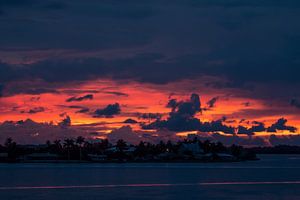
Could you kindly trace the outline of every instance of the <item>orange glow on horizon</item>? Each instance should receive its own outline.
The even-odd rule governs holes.
[[[187,87],[191,81],[185,81],[164,85],[156,85],[136,83],[137,82],[120,83],[109,80],[98,81],[82,83],[58,89],[59,93],[48,93],[37,95],[27,95],[21,94],[0,98],[0,123],[9,120],[16,121],[21,120],[25,120],[29,118],[37,122],[53,122],[55,125],[63,119],[62,114],[70,116],[74,126],[101,123],[107,128],[107,132],[124,126],[124,121],[129,118],[133,119],[140,122],[148,122],[150,121],[138,118],[137,113],[161,113],[163,118],[167,118],[170,110],[166,105],[171,97],[180,100],[188,99],[191,93],[188,89],[184,95],[181,87]],[[214,107],[207,109],[196,116],[204,122],[221,119],[224,115],[228,117],[225,124],[236,127],[242,125],[249,128],[252,125],[245,123],[251,121],[261,121],[268,125],[270,125],[280,118],[285,117],[289,120],[288,124],[295,126],[300,129],[299,116],[291,114],[285,115],[270,114],[266,112],[264,116],[247,115],[247,110],[268,110],[269,108],[264,102],[254,99],[243,98],[238,96],[228,95],[226,91],[221,90],[215,91],[201,91],[202,88],[194,88],[193,92],[201,95],[202,107],[207,107],[206,102],[217,96],[218,99]],[[118,102],[121,107],[121,114],[111,118],[102,117],[98,118],[93,117],[94,110],[103,108],[110,104]],[[89,100],[74,102],[66,102],[67,99],[73,96],[82,96],[88,94],[93,94],[93,100]],[[41,107],[45,109],[43,112],[29,113],[30,109]],[[79,107],[89,108],[89,113],[78,113]],[[177,87],[180,88],[178,93],[174,93],[170,96],[172,90]],[[270,135],[270,133],[265,133],[261,132],[254,134],[261,136]],[[130,124],[136,130],[140,129],[138,124]],[[297,133],[283,132],[278,134],[286,135]],[[182,136],[191,132],[177,133],[177,135]],[[250,106],[246,107],[244,102],[249,102]],[[239,122],[245,117],[245,122]]]

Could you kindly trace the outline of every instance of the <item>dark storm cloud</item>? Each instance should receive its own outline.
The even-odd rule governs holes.
[[[44,88],[41,84],[36,84],[30,82],[35,80],[40,78],[36,77],[31,76],[31,68],[27,68],[19,67],[13,65],[9,65],[4,63],[0,61],[0,84],[3,88],[7,86],[7,88],[5,92],[5,96],[8,96],[16,94],[27,94],[36,95],[46,93],[59,93],[56,89],[55,87],[47,85],[46,84]],[[12,85],[6,85],[10,83],[12,83]],[[20,80],[20,83],[15,82]]]
[[[44,1],[33,1],[30,5],[22,9],[18,9],[19,13],[11,12],[18,6],[10,6],[9,9],[5,9],[5,20],[1,23],[10,29],[4,30],[0,30],[0,33],[6,35],[6,40],[0,40],[0,46],[4,49],[73,49],[86,50],[128,47],[133,47],[146,44],[150,41],[151,35],[150,33],[151,29],[144,26],[143,20],[146,19],[154,14],[151,6],[140,4],[135,5],[130,3],[129,4],[117,2],[113,3],[108,1],[98,1],[88,2],[79,0],[69,1],[58,0],[56,1],[46,0]],[[9,35],[11,28],[16,28],[15,35]],[[53,17],[53,10],[55,10],[55,14]],[[144,28],[140,29],[141,24]],[[138,31],[142,33],[137,35]]]
[[[281,6],[279,7],[289,6],[287,7],[294,6],[299,7],[300,5],[300,3],[296,2],[293,0],[288,0],[284,1],[278,0],[266,0],[262,1],[248,0],[242,0],[244,1],[238,0],[200,0],[202,1],[196,0],[188,0],[189,4],[195,6],[205,6],[222,7],[226,8],[235,7],[266,7],[264,6],[270,7],[274,7]]]
[[[34,3],[36,1],[32,0],[0,0],[0,6],[19,6],[30,5]]]
[[[293,67],[283,67],[289,63],[287,63],[280,67],[273,66],[272,69],[277,72],[269,72],[270,68],[267,67],[263,70],[259,69],[256,65],[245,67],[237,67],[240,66],[245,66],[245,64],[237,64],[236,68],[231,66],[215,67],[207,68],[201,67],[195,68],[197,64],[187,60],[181,63],[164,63],[159,61],[164,56],[156,54],[142,54],[131,58],[119,59],[108,61],[100,59],[67,60],[45,61],[16,69],[7,65],[3,66],[6,70],[3,69],[3,82],[23,79],[27,77],[44,80],[48,82],[60,82],[88,80],[96,78],[106,78],[110,77],[117,80],[124,79],[132,79],[141,82],[148,82],[158,84],[162,84],[183,79],[200,77],[204,75],[213,75],[211,76],[227,75],[227,77],[240,83],[241,88],[244,89],[243,82],[246,81],[259,83],[260,82],[266,82],[279,81],[288,86],[293,83],[300,84],[296,75],[296,74],[300,73],[300,69],[293,65]],[[184,68],[183,66],[189,66]]]
[[[62,82],[88,80],[99,78],[111,78],[116,80],[131,79],[141,82],[160,84],[205,76],[221,77],[224,81],[209,83],[209,87],[246,89],[252,91],[251,95],[268,98],[290,98],[289,95],[299,94],[298,90],[292,88],[300,87],[300,80],[297,76],[300,72],[300,26],[298,25],[300,17],[300,3],[291,0],[283,1],[235,0],[227,1],[223,0],[153,1],[97,1],[89,2],[76,0],[72,1],[47,1],[40,3],[33,1],[34,5],[48,5],[52,3],[52,8],[57,8],[55,18],[50,11],[38,12],[39,6],[26,7],[15,12],[10,11],[14,4],[24,4],[22,1],[2,1],[2,5],[11,4],[8,15],[0,22],[1,28],[0,46],[5,50],[19,54],[18,50],[47,50],[68,49],[80,51],[84,54],[89,51],[106,52],[112,52],[110,56],[86,56],[76,55],[76,59],[66,59],[61,55],[51,56],[47,59],[36,63],[17,68],[6,64],[1,64],[0,73],[0,80],[4,83],[15,80],[26,79],[40,79],[50,82]],[[255,91],[257,85],[268,84],[268,91],[259,93]],[[113,52],[121,49],[130,55],[120,55]],[[60,4],[64,2],[68,5],[64,10]],[[273,83],[278,83],[281,87],[274,87]],[[31,1],[24,1],[31,5]]]
[[[66,102],[78,102],[86,100],[93,100],[94,96],[92,94],[88,94],[83,96],[78,97],[74,97],[76,96],[67,99]]]
[[[14,94],[24,94],[37,95],[47,93],[52,93],[56,94],[61,93],[55,89],[47,88],[14,88],[10,90],[9,89],[8,93],[13,95]]]
[[[0,13],[0,15],[3,14],[10,14],[11,11],[15,8],[24,8],[28,9],[32,11],[39,10],[59,10],[64,9],[68,6],[63,2],[61,2],[53,0],[37,1],[39,0],[0,0],[0,9],[2,13]]]
[[[117,103],[113,104],[110,104],[106,106],[106,107],[102,109],[98,109],[95,111],[93,116],[96,117],[103,117],[110,118],[115,116],[113,115],[117,115],[121,113],[121,108],[119,104]]]
[[[67,4],[63,3],[64,2],[52,1],[54,2],[50,2],[44,5],[43,8],[53,10],[60,10],[65,9],[67,8]]]
[[[0,61],[0,81],[3,83],[13,80],[19,79],[18,78],[19,76],[23,77],[23,72],[21,70],[17,70],[13,69],[13,67],[8,64],[4,63]]]

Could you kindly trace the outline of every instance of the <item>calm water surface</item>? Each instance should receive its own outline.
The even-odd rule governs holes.
[[[174,200],[185,199],[231,199],[256,199],[272,200],[285,199],[291,200],[296,199],[300,199],[300,156],[290,155],[260,155],[260,161],[238,163],[180,164],[0,164],[0,199],[7,200],[88,200],[99,199],[134,200],[153,199],[166,200],[170,199]]]

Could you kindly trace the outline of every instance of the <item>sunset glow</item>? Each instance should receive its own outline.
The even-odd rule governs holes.
[[[299,42],[297,34],[300,30],[296,18],[300,13],[293,9],[286,11],[290,3],[282,7],[274,5],[277,15],[272,10],[269,3],[239,3],[235,6],[227,5],[221,2],[211,3],[204,1],[186,3],[172,2],[172,7],[162,3],[147,4],[100,2],[85,3],[81,1],[49,2],[41,3],[0,3],[0,11],[2,27],[0,45],[0,139],[5,141],[15,126],[15,140],[22,142],[40,142],[44,140],[82,135],[91,139],[111,137],[132,137],[134,142],[139,139],[156,141],[169,139],[173,140],[195,134],[201,137],[236,137],[247,138],[251,141],[256,137],[263,137],[261,141],[271,136],[300,137],[299,51]],[[43,8],[45,12],[40,12],[37,8]]]

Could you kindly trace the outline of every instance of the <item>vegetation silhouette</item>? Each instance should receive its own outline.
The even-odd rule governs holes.
[[[208,162],[231,161],[256,160],[256,155],[253,150],[246,149],[241,146],[234,145],[227,147],[220,142],[202,141],[196,138],[192,140],[185,140],[176,142],[166,141],[168,142],[161,141],[157,144],[142,141],[137,145],[128,144],[127,142],[121,139],[117,141],[115,145],[111,143],[106,139],[95,141],[87,141],[84,137],[80,136],[76,138],[68,138],[63,141],[60,140],[48,141],[44,144],[36,145],[20,145],[14,142],[12,138],[8,138],[3,145],[0,145],[0,153],[8,155],[0,160],[3,162],[16,162],[45,161],[85,162],[95,161],[102,162]]]

